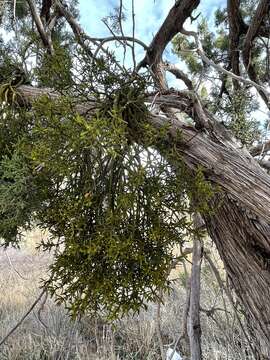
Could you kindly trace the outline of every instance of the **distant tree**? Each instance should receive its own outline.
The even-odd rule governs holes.
[[[173,246],[184,241],[187,233],[194,233],[190,215],[197,212],[202,215],[209,235],[215,243],[224,262],[230,283],[244,306],[256,347],[258,359],[269,358],[270,340],[270,215],[269,140],[263,136],[262,119],[254,119],[254,111],[261,105],[253,99],[256,91],[269,110],[269,60],[270,0],[250,1],[228,0],[227,7],[216,12],[215,29],[209,29],[203,15],[198,17],[198,33],[183,28],[186,19],[195,20],[193,13],[200,0],[177,0],[150,44],[144,43],[133,34],[125,35],[122,24],[126,17],[122,1],[114,12],[104,20],[111,33],[108,38],[92,38],[79,26],[75,0],[65,3],[59,0],[26,0],[2,5],[1,25],[14,33],[12,40],[0,42],[1,61],[0,182],[0,232],[3,246],[19,244],[22,231],[37,225],[50,231],[51,239],[40,246],[45,250],[55,250],[55,261],[50,267],[50,277],[44,284],[59,302],[64,302],[75,316],[80,313],[101,311],[111,319],[132,310],[137,311],[149,301],[158,299],[159,290],[168,288],[167,274],[175,259],[172,252]],[[164,50],[171,41],[174,51],[188,67],[187,73],[165,59]],[[114,41],[122,47],[124,56],[130,55],[133,66],[127,68],[108,45]],[[172,73],[186,89],[182,90],[168,87],[166,72]],[[146,51],[143,59],[136,59],[136,49],[139,45]],[[266,134],[269,127],[268,118],[265,125]]]

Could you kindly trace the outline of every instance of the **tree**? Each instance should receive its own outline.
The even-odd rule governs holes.
[[[50,230],[55,241],[42,245],[46,248],[56,247],[56,259],[51,268],[51,277],[45,285],[61,300],[70,305],[75,314],[85,310],[107,310],[113,316],[131,309],[136,310],[147,300],[155,299],[160,288],[167,287],[166,275],[172,263],[171,246],[193,229],[186,214],[201,212],[208,232],[217,246],[232,285],[246,310],[256,342],[259,358],[269,358],[270,340],[269,272],[270,245],[269,241],[270,221],[269,203],[270,197],[267,153],[270,141],[256,143],[259,130],[249,113],[257,106],[253,100],[255,89],[269,110],[269,93],[267,87],[269,68],[269,0],[258,2],[228,0],[227,8],[217,12],[215,21],[220,30],[213,35],[203,20],[199,23],[200,35],[182,27],[199,4],[199,0],[177,0],[149,46],[133,36],[126,36],[123,31],[123,4],[105,21],[113,36],[106,38],[92,38],[79,26],[75,9],[58,0],[35,3],[28,0],[22,4],[28,5],[31,13],[23,14],[17,23],[22,35],[10,44],[1,44],[3,76],[1,90],[3,104],[1,142],[1,213],[0,232],[5,245],[18,243],[19,230],[37,222]],[[36,61],[28,73],[33,87],[13,80],[12,66],[27,67],[25,60],[35,53]],[[130,48],[134,69],[127,70],[106,45],[113,41],[119,42],[126,53]],[[172,40],[175,52],[188,64],[188,74],[163,59],[164,50]],[[184,91],[168,88],[165,73],[170,72],[187,86]],[[219,77],[219,81],[214,81],[209,93],[198,81],[204,77]],[[138,63],[135,54],[135,45],[144,47],[145,57]],[[64,24],[69,24],[72,34],[66,30]],[[38,30],[38,37],[32,32],[33,26]],[[16,43],[19,51],[11,55]],[[134,22],[134,5],[132,1],[132,17]]]

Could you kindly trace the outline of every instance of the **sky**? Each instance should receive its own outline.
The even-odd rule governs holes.
[[[134,0],[136,25],[136,36],[139,37],[147,43],[149,43],[156,32],[164,20],[170,9],[174,4],[176,0]],[[81,24],[87,31],[89,35],[98,36],[104,36],[108,34],[108,32],[101,19],[108,15],[113,9],[119,5],[119,0],[99,0],[99,3],[95,0],[80,0],[81,20]],[[201,0],[201,3],[196,11],[197,15],[200,11],[209,21],[212,21],[214,11],[219,7],[225,6],[227,0]],[[123,3],[127,11],[131,6],[131,0],[124,0]],[[128,26],[131,34],[131,21],[127,21]]]
[[[170,9],[174,4],[176,0],[134,0],[136,29],[135,27],[135,36],[143,41],[148,45],[166,17]],[[119,0],[99,0],[98,2],[95,0],[80,0],[80,11],[81,15],[80,22],[82,26],[90,36],[103,37],[111,35],[102,21],[102,19],[110,14],[115,7],[119,6]],[[227,0],[201,0],[201,3],[194,13],[195,15],[201,12],[209,21],[210,25],[213,21],[213,15],[216,9],[219,7],[225,6]],[[126,11],[128,18],[124,25],[124,29],[125,35],[132,35],[131,6],[131,0],[123,0],[123,4],[126,9]],[[143,49],[137,46],[137,55],[138,59],[142,58],[144,53]],[[191,28],[187,24],[187,28]]]

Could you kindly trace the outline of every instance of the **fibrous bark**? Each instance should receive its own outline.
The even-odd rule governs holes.
[[[270,337],[270,304],[268,299],[270,298],[270,244],[269,240],[270,228],[269,222],[265,222],[261,217],[257,217],[250,213],[247,208],[243,206],[227,194],[220,203],[218,196],[215,200],[215,213],[211,216],[207,216],[205,220],[210,237],[214,240],[223,261],[231,283],[241,301],[248,313],[248,318],[251,322],[250,324],[256,334],[257,343],[258,359],[265,357],[265,358],[270,359],[270,349],[269,345]]]

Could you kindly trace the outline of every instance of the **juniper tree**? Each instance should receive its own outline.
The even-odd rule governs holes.
[[[188,18],[193,19],[199,0],[182,0],[175,3],[150,44],[146,44],[132,34],[124,35],[122,5],[105,21],[113,35],[106,38],[91,38],[79,25],[75,2],[66,4],[60,1],[39,1],[27,0],[15,5],[21,7],[14,24],[14,8],[2,8],[2,25],[14,29],[15,35],[9,43],[1,42],[2,65],[1,97],[0,230],[3,245],[19,246],[22,231],[37,225],[50,231],[51,238],[40,246],[45,250],[53,250],[55,254],[49,278],[44,284],[59,302],[64,302],[74,315],[99,311],[112,318],[132,310],[137,312],[148,300],[157,300],[160,289],[168,289],[167,273],[175,260],[172,252],[173,246],[184,241],[186,234],[194,232],[190,218],[193,213],[201,213],[208,232],[218,249],[232,285],[243,305],[255,336],[258,358],[269,357],[269,287],[270,283],[269,204],[270,197],[267,153],[270,144],[260,140],[261,122],[252,115],[259,105],[254,99],[255,90],[269,109],[268,75],[269,71],[269,0],[258,2],[228,0],[227,8],[217,11],[215,32],[208,28],[202,14],[198,19],[198,32],[189,31],[183,25]],[[168,62],[163,54],[166,47],[172,40],[174,52],[187,64],[187,72]],[[132,55],[133,66],[127,68],[108,44],[115,41]],[[11,69],[15,66],[23,69],[32,86],[12,81]],[[187,88],[183,90],[168,87],[165,72],[170,72]],[[144,48],[144,59],[136,59],[135,44]],[[207,90],[205,80],[213,82]],[[30,67],[27,61],[34,58]]]

